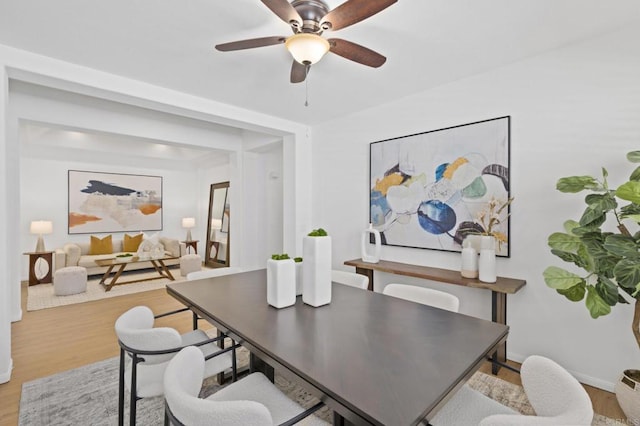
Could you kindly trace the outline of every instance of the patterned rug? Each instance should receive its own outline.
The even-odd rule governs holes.
[[[27,310],[32,311],[60,306],[80,303],[130,294],[163,288],[169,283],[179,282],[186,279],[180,275],[180,268],[170,268],[175,281],[164,278],[153,280],[122,285],[113,287],[110,291],[106,292],[103,286],[99,284],[101,276],[93,276],[88,280],[86,292],[65,296],[58,296],[54,295],[53,284],[42,284],[29,286],[27,290]],[[134,279],[141,279],[158,276],[157,272],[141,271],[124,272],[122,276],[122,281],[126,281]]]
[[[90,424],[100,426],[109,426],[117,424],[118,374],[118,358],[112,358],[97,363],[32,381],[23,384],[20,404],[19,425],[26,426],[42,426]],[[503,404],[525,414],[532,415],[533,411],[521,387],[478,371],[469,381],[470,386]],[[142,426],[163,424],[163,397],[141,399],[138,403],[137,412],[137,424]],[[318,400],[300,387],[276,374],[275,383],[284,392],[305,407],[311,407]],[[221,387],[212,378],[205,381],[200,395],[205,397]],[[596,414],[592,425],[622,425],[626,424]],[[327,406],[315,414],[328,422],[332,422],[332,412]],[[248,352],[242,349],[238,354],[238,366],[247,365]],[[128,402],[124,419],[128,422]]]

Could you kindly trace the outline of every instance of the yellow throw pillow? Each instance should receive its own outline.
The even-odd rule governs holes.
[[[112,237],[113,236],[109,235],[101,239],[95,236],[91,236],[89,255],[112,254],[113,252]]]
[[[139,246],[143,239],[143,233],[135,236],[130,236],[127,234],[124,235],[123,246],[123,252],[137,252]]]

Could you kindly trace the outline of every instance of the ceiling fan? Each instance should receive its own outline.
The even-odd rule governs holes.
[[[249,39],[215,45],[216,49],[224,52],[268,46],[284,43],[287,49],[292,55],[294,59],[292,64],[290,80],[294,84],[305,80],[311,65],[319,61],[324,55],[328,51],[355,62],[375,68],[379,67],[385,63],[387,58],[372,50],[352,42],[337,38],[325,38],[321,36],[324,31],[336,31],[359,22],[374,15],[397,2],[397,0],[348,0],[331,11],[323,0],[295,0],[290,3],[286,0],[261,0],[269,9],[285,22],[290,25],[294,35],[288,37],[284,36],[275,36]]]

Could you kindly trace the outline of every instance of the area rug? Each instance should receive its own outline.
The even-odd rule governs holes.
[[[117,424],[118,374],[118,358],[112,358],[100,362],[23,384],[20,404],[19,425],[30,426],[91,424],[108,426]],[[478,371],[469,381],[470,386],[488,396],[524,414],[534,413],[521,387]],[[137,403],[137,424],[142,426],[163,424],[163,398],[144,398]],[[310,407],[318,401],[302,388],[276,374],[275,383],[285,393],[305,407]],[[600,426],[626,425],[622,422],[596,415],[592,424]],[[201,396],[207,396],[220,388],[213,378],[204,382]],[[315,414],[329,422],[332,422],[332,411],[325,407]],[[238,365],[246,365],[248,356],[246,351],[240,350]],[[128,422],[128,404],[125,410],[125,421]]]
[[[99,282],[102,276],[92,276],[88,281],[86,292],[67,296],[58,296],[54,295],[53,284],[42,284],[29,286],[27,290],[27,311],[32,311],[66,305],[75,304],[152,290],[165,288],[166,284],[178,282],[185,280],[180,274],[180,270],[176,268],[171,270],[175,282],[165,278],[116,286],[112,287],[111,291],[105,292],[104,287]],[[144,272],[133,271],[126,272],[121,276],[122,281],[127,281],[133,279],[142,279],[157,276],[157,272]]]
[[[74,425],[110,426],[117,424],[118,412],[118,358],[114,357],[100,362],[29,382],[23,383],[19,414],[19,426],[51,426]],[[159,425],[163,424],[164,414],[164,399],[160,397],[140,399],[137,404],[137,425],[144,426]],[[276,374],[275,383],[281,390],[306,408],[314,405],[319,401],[302,388]],[[201,396],[206,397],[221,388],[213,377],[203,383]],[[248,365],[248,352],[243,348],[238,351],[238,367]],[[328,422],[332,422],[332,413],[328,407],[324,407],[315,414]],[[128,391],[125,398],[125,423],[129,423]]]

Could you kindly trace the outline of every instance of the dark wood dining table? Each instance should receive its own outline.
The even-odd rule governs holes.
[[[331,304],[316,308],[304,304],[299,296],[294,306],[278,309],[267,305],[266,288],[266,269],[167,285],[167,292],[223,332],[227,333],[286,378],[293,380],[324,401],[336,414],[334,422],[348,421],[354,424],[393,425],[413,425],[428,421],[507,338],[508,326],[399,299],[377,293],[333,283]]]

